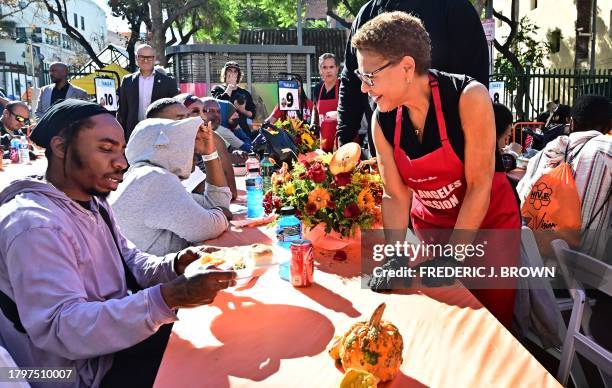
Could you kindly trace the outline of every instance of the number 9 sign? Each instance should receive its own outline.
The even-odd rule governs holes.
[[[295,80],[279,80],[278,83],[279,103],[279,107],[281,111],[294,111],[299,110],[300,103],[299,100],[299,83]]]

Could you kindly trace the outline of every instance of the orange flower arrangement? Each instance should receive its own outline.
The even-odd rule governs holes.
[[[293,206],[296,210],[296,214],[301,220],[305,228],[311,228],[323,223],[327,233],[334,231],[344,236],[350,236],[359,228],[368,228],[379,222],[381,216],[380,207],[382,200],[382,181],[376,167],[375,160],[360,163],[358,158],[353,158],[352,153],[361,148],[350,145],[348,152],[344,145],[335,154],[315,153],[304,155],[294,164],[291,173],[285,164],[272,178],[272,189],[264,196],[264,207],[268,213],[277,211],[283,206]]]

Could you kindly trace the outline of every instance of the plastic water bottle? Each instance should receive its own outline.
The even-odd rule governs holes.
[[[26,164],[30,164],[29,149],[29,145],[26,136],[22,136],[20,140],[19,158],[20,162],[21,163]]]
[[[260,168],[263,181],[263,189],[264,193],[268,192],[271,188],[271,179],[274,169],[274,164],[270,160],[269,152],[265,152],[263,157],[260,163]]]
[[[245,166],[248,172],[252,169],[257,169],[259,173],[260,168],[260,164],[254,152],[252,152],[248,154],[248,158],[245,162]]]
[[[12,163],[19,163],[20,161],[20,139],[15,137],[10,140],[9,156]]]
[[[262,217],[264,212],[263,203],[263,183],[262,178],[259,174],[259,168],[251,168],[248,172],[246,179],[247,203],[247,218],[258,218]]]
[[[295,209],[291,206],[288,206],[281,208],[280,217],[277,223],[276,233],[277,235],[277,244],[288,251],[290,251],[291,243],[302,238],[302,229],[301,222],[295,215]],[[290,272],[291,254],[288,259],[281,262],[279,266],[279,276],[286,281],[290,281]]]
[[[278,245],[286,249],[290,249],[291,242],[302,238],[302,229],[301,222],[295,215],[295,210],[293,206],[286,206],[281,208],[280,213],[280,218],[278,219],[276,231]]]

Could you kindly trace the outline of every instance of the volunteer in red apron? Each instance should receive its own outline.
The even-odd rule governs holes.
[[[316,98],[315,104],[318,116],[312,120],[318,119],[320,129],[320,136],[322,143],[321,148],[327,152],[332,152],[336,141],[337,119],[337,111],[339,95],[339,83],[338,79],[339,65],[336,56],[330,53],[324,53],[319,58],[319,71],[322,81],[315,87],[314,94]]]
[[[430,70],[430,45],[429,37],[419,18],[400,12],[383,13],[365,24],[352,39],[352,45],[357,49],[358,69],[356,73],[362,82],[362,91],[368,93],[378,106],[372,120],[374,140],[384,185],[383,222],[386,231],[396,230],[405,231],[411,218],[415,232],[421,237],[431,231],[449,229],[449,243],[476,243],[483,240],[470,240],[465,231],[480,231],[492,239],[483,259],[488,273],[491,267],[516,265],[520,221],[517,202],[496,151],[496,134],[491,100],[485,87],[470,77]],[[508,328],[511,324],[514,301],[514,280],[503,282],[505,289],[493,289],[502,279],[494,279],[488,286],[473,290],[474,295]],[[391,288],[403,283],[395,279],[373,278],[372,287],[377,290]],[[453,257],[443,256],[431,262],[457,265],[458,254]],[[400,261],[392,258],[387,264]]]

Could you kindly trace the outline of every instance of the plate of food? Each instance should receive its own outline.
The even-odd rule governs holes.
[[[266,268],[279,264],[281,255],[275,253],[271,246],[264,244],[252,244],[254,245],[226,248],[221,248],[220,250],[210,253],[204,253],[201,257],[190,264],[185,270],[185,276],[192,276],[199,272],[212,268],[217,268],[223,270],[234,270],[237,274],[237,287],[247,283],[254,277],[263,274]]]

